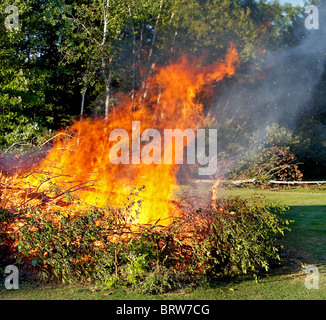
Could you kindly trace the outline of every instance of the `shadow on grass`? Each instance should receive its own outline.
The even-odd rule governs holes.
[[[267,272],[263,271],[258,275],[258,282],[262,283],[267,282],[282,282],[285,278],[300,279],[304,278],[306,275],[304,271],[306,266],[311,265],[315,265],[321,273],[326,272],[326,205],[308,205],[304,206],[292,206],[282,217],[294,221],[290,225],[291,231],[287,231],[284,236],[276,242],[282,247],[279,252],[281,261],[271,261],[270,268]],[[239,284],[246,281],[254,279],[252,275],[218,279],[214,284],[214,280],[210,286],[214,287],[221,287]]]
[[[311,205],[307,206],[294,206],[286,213],[284,217],[295,221],[291,225],[291,232],[287,232],[284,237],[280,242],[284,247],[285,250],[293,251],[299,255],[300,260],[303,260],[303,263],[315,264],[324,263],[326,262],[326,206]]]

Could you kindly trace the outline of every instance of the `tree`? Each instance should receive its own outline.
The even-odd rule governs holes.
[[[174,20],[174,24],[178,29],[178,47],[180,51],[185,51],[190,54],[202,55],[206,52],[208,60],[215,60],[223,54],[231,41],[235,44],[239,52],[240,60],[242,65],[256,61],[260,61],[262,52],[269,50],[273,50],[281,44],[286,36],[291,30],[292,22],[300,10],[288,5],[283,6],[278,3],[267,3],[267,1],[241,0],[211,0],[207,1],[199,0],[175,0],[173,3],[173,9],[177,16]]]
[[[34,134],[38,127],[38,110],[44,108],[45,95],[44,97],[45,84],[49,76],[49,72],[42,69],[38,62],[39,57],[45,44],[36,38],[36,34],[32,34],[31,24],[23,24],[21,23],[18,30],[4,28],[4,20],[0,20],[0,54],[1,58],[0,75],[1,88],[0,91],[0,126],[2,142],[9,143],[20,137],[24,138],[24,126],[29,126],[32,132],[25,131],[26,135]],[[20,21],[36,9],[31,0],[25,2],[19,7]],[[16,3],[5,1],[0,5],[0,11],[3,13],[7,5]],[[36,15],[32,15],[30,23],[38,23],[35,19]]]
[[[82,92],[85,93],[88,86],[94,84],[99,73],[104,81],[106,91],[105,108],[105,117],[108,118],[111,93],[111,87],[114,70],[113,68],[114,46],[114,42],[120,40],[122,31],[123,23],[127,14],[126,9],[122,1],[112,0],[101,1],[97,0],[91,1],[80,1],[69,4],[61,3],[62,9],[62,17],[65,23],[63,41],[60,50],[64,56],[64,62],[71,64],[78,65],[77,74],[78,80],[82,87]]]
[[[121,87],[131,93],[131,97],[135,100],[135,92],[152,68],[155,48],[157,41],[157,33],[159,26],[166,21],[169,15],[168,0],[144,0],[138,1],[116,0],[104,1],[95,0],[74,2],[69,5],[63,4],[63,18],[65,22],[65,32],[63,44],[60,49],[64,56],[64,61],[69,64],[78,65],[77,74],[84,93],[88,85],[94,85],[98,80],[99,72],[105,85],[105,117],[108,118],[111,95],[111,88],[114,81],[118,81]]]
[[[291,22],[296,16],[296,11],[291,7],[282,6],[264,1],[238,0],[234,1],[226,0],[101,0],[82,1],[66,0],[28,0],[23,3],[7,0],[1,5],[2,12],[8,3],[18,5],[21,23],[19,32],[15,31],[8,32],[1,22],[0,49],[1,57],[0,76],[2,81],[0,106],[2,112],[0,118],[2,135],[14,132],[19,126],[23,127],[28,124],[32,128],[35,122],[38,127],[56,128],[70,124],[74,115],[89,113],[87,109],[95,100],[99,93],[103,92],[104,116],[108,118],[113,99],[112,92],[119,90],[130,94],[132,100],[141,102],[148,89],[143,83],[144,79],[153,72],[155,64],[164,65],[184,54],[202,56],[203,63],[210,62],[223,55],[231,40],[235,43],[240,53],[241,69],[237,76],[239,81],[248,82],[248,67],[259,69],[264,51],[284,45],[284,41],[290,42]],[[216,89],[221,89],[224,84],[220,84]]]
[[[6,29],[3,22],[6,16],[1,14],[0,29],[0,54],[1,58],[0,71],[1,86],[0,91],[0,126],[1,144],[9,144],[22,140],[29,140],[41,134],[43,130],[52,129],[57,130],[62,125],[66,125],[71,122],[70,115],[74,114],[74,94],[75,89],[72,83],[72,75],[59,65],[60,58],[59,48],[61,33],[62,21],[56,17],[57,12],[52,10],[53,1],[45,0],[27,0],[22,3],[18,1],[2,1],[0,9],[3,13],[7,5],[16,5],[19,10],[19,30]]]

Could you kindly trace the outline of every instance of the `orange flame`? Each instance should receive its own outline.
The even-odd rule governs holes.
[[[52,182],[63,188],[67,188],[73,182],[94,181],[94,186],[76,191],[78,197],[87,203],[99,206],[111,205],[120,206],[130,193],[132,187],[146,186],[140,193],[140,197],[143,201],[137,223],[154,223],[159,220],[162,225],[170,224],[172,216],[179,216],[180,210],[173,200],[173,194],[177,189],[178,185],[176,177],[178,166],[171,164],[112,164],[109,151],[116,143],[109,140],[109,136],[113,129],[123,129],[128,132],[131,144],[135,142],[133,136],[132,121],[140,121],[140,131],[150,128],[154,128],[161,132],[165,129],[179,129],[184,130],[188,128],[196,129],[202,125],[204,120],[203,105],[197,100],[199,92],[211,96],[213,83],[234,75],[238,62],[237,49],[231,44],[224,61],[207,66],[201,66],[193,59],[183,56],[180,60],[165,67],[156,68],[152,76],[146,81],[145,86],[148,91],[141,98],[132,112],[135,102],[129,99],[115,108],[115,112],[111,114],[108,120],[101,119],[85,120],[75,123],[64,133],[73,137],[66,139],[57,139],[52,149],[39,167],[38,171],[56,175]],[[34,175],[28,178],[28,184],[34,184],[41,178]]]
[[[216,205],[216,201],[218,197],[218,187],[220,182],[220,178],[216,180],[214,184],[211,188],[212,195],[211,198],[211,202],[214,209],[215,209]]]

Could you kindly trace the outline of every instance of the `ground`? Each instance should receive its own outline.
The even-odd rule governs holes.
[[[326,300],[326,190],[297,189],[283,190],[263,190],[235,188],[231,189],[219,188],[219,196],[238,195],[242,197],[248,197],[254,194],[262,194],[272,200],[277,201],[291,207],[284,217],[295,221],[291,226],[291,232],[287,232],[280,242],[284,247],[282,253],[285,263],[280,267],[274,267],[267,274],[263,275],[256,281],[251,277],[243,277],[222,282],[217,280],[213,285],[199,288],[185,288],[179,291],[162,295],[146,295],[120,290],[102,290],[95,287],[71,286],[56,286],[32,285],[28,283],[20,283],[19,290],[6,290],[2,282],[0,289],[0,300],[15,299],[39,299],[46,300],[59,299],[116,300],[127,300],[180,299],[185,300],[189,299],[238,300],[276,300]],[[306,289],[305,280],[308,276],[305,272],[305,266],[314,265],[318,267],[318,289]],[[198,184],[197,195],[209,189],[206,183]]]

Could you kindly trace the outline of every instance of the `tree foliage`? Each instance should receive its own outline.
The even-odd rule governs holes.
[[[108,117],[118,98],[117,92],[129,94],[132,99],[141,99],[146,93],[146,87],[142,87],[143,80],[153,71],[156,64],[165,65],[185,54],[200,56],[204,64],[222,57],[231,40],[235,44],[239,52],[241,67],[237,75],[231,81],[255,85],[261,76],[269,73],[263,65],[267,53],[281,51],[295,45],[304,37],[302,9],[287,4],[282,5],[277,2],[246,0],[128,0],[84,1],[62,0],[27,0],[23,2],[16,0],[3,0],[0,5],[0,84],[0,145],[4,147],[18,141],[36,141],[45,133],[71,124],[73,120],[81,114],[87,116]],[[324,121],[315,126],[310,138],[304,130],[309,124],[304,120],[311,117],[325,119],[323,108],[324,76],[313,99],[316,104],[313,114],[303,115],[303,120],[297,132],[306,141],[317,135]],[[19,10],[19,30],[9,30],[4,27],[5,9],[9,5],[16,5]],[[236,123],[230,124],[229,128],[245,132],[248,128],[247,118],[252,115],[248,113]],[[311,158],[325,139],[321,139],[319,145],[312,143],[303,152]],[[314,163],[324,164],[322,149]],[[230,131],[225,134],[233,139]],[[216,87],[218,93],[224,88]],[[266,111],[262,109],[257,112],[262,114]],[[227,148],[232,149],[232,140]],[[280,66],[286,71],[287,66]]]

